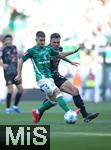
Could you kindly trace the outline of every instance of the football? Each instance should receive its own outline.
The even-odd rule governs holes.
[[[77,122],[78,116],[76,112],[77,111],[70,110],[69,111],[65,113],[64,118],[65,122],[69,124],[75,124]]]

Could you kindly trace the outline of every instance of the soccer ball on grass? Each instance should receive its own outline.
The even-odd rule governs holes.
[[[65,122],[69,124],[75,124],[76,123],[78,118],[78,114],[80,111],[81,110],[76,111],[70,110],[69,111],[65,113],[64,118]]]

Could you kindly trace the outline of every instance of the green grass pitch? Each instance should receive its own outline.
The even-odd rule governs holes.
[[[59,106],[56,106],[46,112],[41,120],[39,124],[42,125],[50,125],[51,133],[51,150],[106,150],[104,149],[109,150],[111,149],[111,102],[102,102],[97,104],[89,102],[90,103],[85,103],[86,107],[87,107],[88,111],[93,112],[93,111],[100,112],[100,116],[98,118],[87,124],[83,122],[83,120],[80,114],[78,115],[78,119],[77,123],[73,125],[69,125],[65,123],[63,117],[64,113]],[[8,125],[6,124],[13,125],[20,125],[24,124],[27,125],[32,124],[32,120],[31,109],[40,106],[41,102],[37,101],[25,101],[21,102],[20,106],[23,111],[23,113],[22,114],[18,114],[14,113],[7,116],[4,112],[5,106],[4,104],[0,104],[0,125]],[[69,103],[71,104],[67,104],[73,109],[77,108],[72,104],[74,103]]]

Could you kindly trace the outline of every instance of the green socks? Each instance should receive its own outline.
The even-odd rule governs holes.
[[[63,96],[60,96],[56,98],[57,101],[59,105],[65,112],[69,111],[69,109],[65,102],[63,98]]]
[[[49,109],[54,106],[55,106],[56,103],[54,103],[49,100],[48,100],[44,103],[43,104],[38,110],[40,114],[43,113],[45,113],[43,112]]]
[[[55,106],[56,102],[50,101],[51,100],[47,100],[47,101],[43,103],[43,105],[39,108],[38,109],[39,113],[41,114],[45,112],[47,110],[54,106]],[[61,108],[66,112],[70,110],[69,109],[65,102],[63,98],[63,96],[60,96],[56,98],[56,100]]]

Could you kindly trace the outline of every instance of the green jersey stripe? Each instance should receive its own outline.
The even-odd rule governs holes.
[[[35,69],[38,73],[39,74],[41,74],[39,75],[43,78],[42,79],[46,77],[39,71],[39,70],[36,64],[35,63],[33,58],[31,58],[32,63]]]

